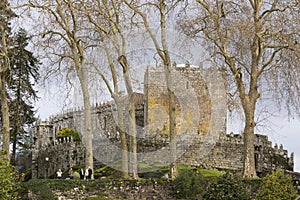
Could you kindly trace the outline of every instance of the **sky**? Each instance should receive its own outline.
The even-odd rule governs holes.
[[[298,119],[293,119],[289,120],[288,117],[285,117],[280,119],[278,118],[273,122],[278,125],[276,129],[275,127],[275,132],[273,133],[268,133],[269,138],[273,143],[282,144],[283,144],[284,149],[287,149],[289,153],[294,152],[294,160],[295,164],[294,167],[294,171],[296,171],[300,172],[300,142],[299,144],[300,138],[300,120]]]

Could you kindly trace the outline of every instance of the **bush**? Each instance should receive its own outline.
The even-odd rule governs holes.
[[[50,188],[51,182],[48,180],[50,179],[38,179],[34,180],[31,180],[27,182],[23,182],[22,185],[22,189],[23,195],[22,199],[31,199],[31,195],[35,196],[36,194],[40,199],[47,200],[57,200],[57,197],[52,193],[51,186]],[[29,196],[28,194],[29,191]]]
[[[256,198],[258,200],[292,200],[296,199],[297,195],[297,190],[294,188],[292,178],[289,176],[285,175],[283,170],[282,170],[278,168],[276,170],[272,172],[272,174],[266,176],[263,180],[263,182],[258,194]]]
[[[0,155],[0,199],[17,199],[18,196],[17,191],[18,193],[19,184],[16,179],[18,176],[16,169],[11,165],[10,165],[8,161],[3,160],[2,155]]]
[[[203,197],[203,199],[210,200],[246,200],[250,199],[250,195],[246,188],[246,186],[240,178],[232,174],[227,173],[223,175],[218,177],[215,181],[210,184],[208,188]]]
[[[174,182],[177,192],[176,196],[179,198],[190,199],[197,199],[201,198],[201,197],[206,185],[206,182],[202,174],[196,171],[187,170],[183,170],[179,175],[174,181]]]
[[[55,191],[60,191],[62,192],[69,191],[75,188],[75,187],[79,187],[84,183],[85,186],[89,186],[89,183],[78,180],[73,180],[67,179],[69,180],[63,179],[33,179],[27,182],[23,182],[22,185],[23,198],[21,199],[31,199],[31,197],[30,198],[26,197],[29,191],[29,196],[37,197],[42,200],[56,200],[58,199],[54,193],[52,192]]]
[[[58,132],[57,137],[57,138],[72,137],[74,141],[80,141],[80,139],[79,132],[73,129],[69,128],[63,128]]]

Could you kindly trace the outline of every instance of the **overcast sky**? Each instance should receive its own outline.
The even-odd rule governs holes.
[[[269,136],[269,140],[273,141],[273,145],[274,147],[274,142],[279,144],[283,144],[284,149],[287,149],[289,153],[294,152],[294,157],[295,161],[294,170],[300,172],[300,142],[299,144],[300,138],[300,123],[299,119],[294,119],[290,120],[286,117],[280,119],[278,118],[273,122],[278,125],[278,126],[274,128],[275,132],[276,133],[267,133]]]

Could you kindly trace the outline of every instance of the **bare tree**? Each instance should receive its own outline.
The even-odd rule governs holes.
[[[279,102],[285,102],[288,109],[289,113],[299,114],[300,99],[299,76],[299,58],[300,54],[299,43],[299,33],[300,29],[299,16],[299,1],[258,0],[240,1],[215,1],[197,0],[193,7],[192,14],[182,16],[187,18],[179,22],[181,28],[190,36],[198,38],[206,45],[220,67],[227,72],[230,90],[228,92],[231,100],[237,100],[242,108],[244,118],[244,177],[256,177],[254,153],[254,132],[256,125],[255,116],[258,111],[257,105],[259,101],[268,98],[272,98]]]
[[[68,77],[71,72],[75,73],[79,81],[83,97],[84,109],[84,131],[82,139],[86,149],[85,162],[86,166],[93,166],[92,130],[91,110],[90,97],[88,82],[89,83],[86,61],[86,51],[89,47],[86,41],[87,34],[85,24],[81,15],[77,12],[80,5],[80,1],[73,1],[69,0],[65,1],[59,0],[48,1],[30,0],[27,5],[31,9],[37,9],[38,17],[44,25],[38,24],[38,32],[41,37],[41,42],[38,44],[40,48],[46,51],[47,59],[52,67],[58,67],[55,69],[52,68],[48,73],[60,73],[65,72]]]
[[[122,176],[127,179],[128,175],[128,147],[125,130],[124,123],[123,111],[121,99],[119,93],[120,93],[119,89],[118,76],[116,68],[114,61],[114,56],[112,51],[110,47],[110,42],[109,37],[115,37],[118,35],[110,35],[110,26],[106,24],[112,24],[111,7],[109,6],[107,1],[99,1],[95,2],[93,1],[91,2],[83,2],[83,11],[88,20],[93,26],[93,31],[95,34],[98,33],[94,40],[101,41],[100,47],[104,50],[108,61],[108,65],[112,82],[110,82],[110,78],[105,74],[102,66],[93,65],[98,74],[103,80],[110,94],[116,103],[118,119],[117,128],[120,133],[121,137],[122,149]]]
[[[118,114],[118,129],[121,135],[122,149],[122,167],[123,177],[128,177],[128,143],[126,137],[126,129],[124,122],[122,102],[119,94],[118,77],[114,61],[118,61],[122,68],[123,76],[128,96],[128,106],[129,120],[127,125],[128,127],[128,134],[130,137],[130,165],[133,178],[138,178],[137,163],[138,163],[137,158],[136,129],[135,104],[134,93],[130,73],[130,68],[126,54],[127,45],[126,36],[124,32],[124,26],[122,26],[122,22],[126,18],[122,15],[121,2],[117,1],[97,0],[99,1],[83,2],[85,10],[85,14],[88,18],[89,22],[93,25],[94,29],[93,31],[100,37],[96,39],[101,41],[107,58],[113,85],[111,87],[108,79],[98,67],[96,67],[97,73],[101,76],[117,106]],[[113,58],[117,57],[117,59]]]
[[[133,12],[133,20],[135,15],[139,16],[144,27],[147,31],[151,39],[154,44],[156,51],[163,63],[165,71],[166,81],[168,94],[169,108],[169,127],[170,145],[172,157],[172,161],[170,165],[170,173],[172,178],[175,178],[177,176],[176,157],[176,145],[175,138],[176,134],[175,109],[175,98],[173,86],[172,75],[171,69],[172,65],[167,39],[167,16],[176,6],[180,1],[164,1],[166,0],[143,2],[145,1],[130,1],[124,0],[124,2]],[[151,15],[146,11],[152,9],[159,13],[158,17],[159,19],[160,34],[158,37],[154,32],[149,21],[151,21]]]

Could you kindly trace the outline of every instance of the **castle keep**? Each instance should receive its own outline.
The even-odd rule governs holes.
[[[212,66],[211,67],[182,65],[183,66],[173,66],[172,79],[172,90],[175,94],[176,136],[175,141],[177,149],[177,162],[186,165],[200,166],[213,169],[228,169],[241,171],[243,167],[243,136],[239,134],[226,134],[226,89],[222,73]],[[136,109],[138,162],[153,165],[170,163],[170,155],[168,128],[168,97],[163,67],[147,69],[144,80],[144,94],[136,93],[134,96]],[[84,165],[85,147],[81,142],[77,142],[70,138],[57,139],[57,133],[63,128],[72,128],[83,134],[83,114],[82,109],[74,109],[51,117],[46,121],[38,121],[34,129],[34,147],[32,155],[33,168],[32,173],[33,178],[41,178],[53,173],[59,168],[66,169],[74,165]],[[121,160],[121,144],[116,113],[116,108],[113,102],[93,105],[92,112],[93,152],[95,159],[95,165],[112,165]],[[293,154],[289,155],[282,145],[273,147],[266,135],[255,135],[255,153],[256,169],[259,175],[266,173],[277,167],[292,171],[294,165]]]

